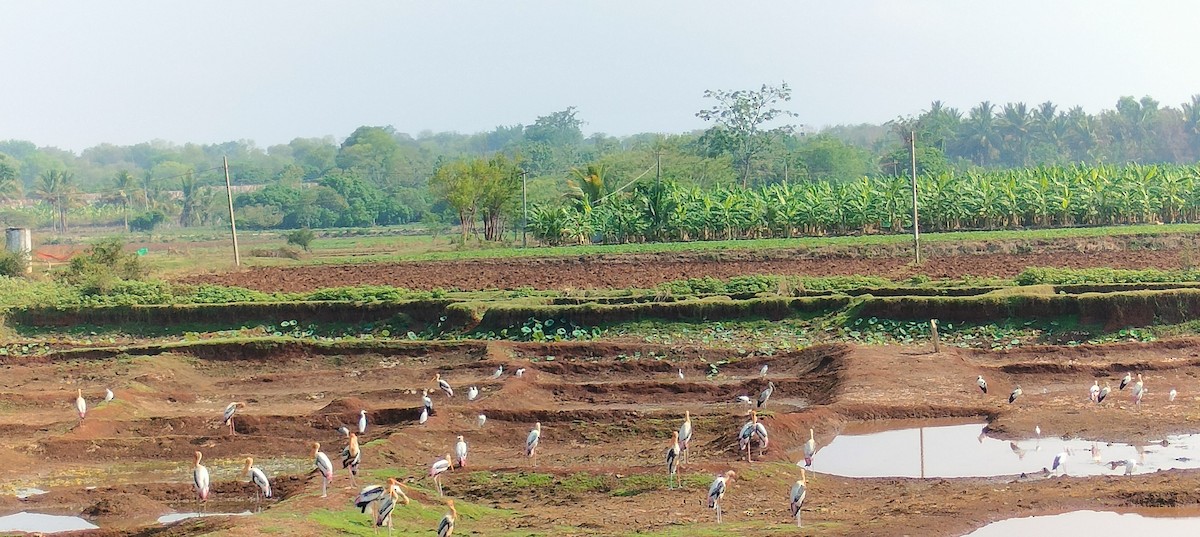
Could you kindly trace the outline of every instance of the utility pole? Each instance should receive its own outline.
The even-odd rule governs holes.
[[[656,151],[656,187],[661,186],[661,148]]]
[[[789,163],[787,158],[785,156],[784,165],[784,177],[783,181],[786,185],[787,184],[789,180]]]
[[[228,205],[231,229],[232,241],[234,253],[235,266],[240,266],[240,255],[237,238],[233,202],[230,174],[227,156],[223,156],[223,160],[225,179],[227,190]]]
[[[912,198],[913,210],[913,230],[914,248],[915,264],[920,265],[921,261],[920,257],[918,200],[917,173],[917,162],[915,152],[915,131],[910,131],[910,135],[909,139],[910,143],[911,165]]]
[[[526,183],[527,171],[521,169],[520,173],[522,178],[522,200],[523,212],[522,235],[522,247],[527,249],[527,231],[528,219],[527,196],[527,185]]]

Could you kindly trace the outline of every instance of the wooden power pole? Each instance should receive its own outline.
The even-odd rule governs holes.
[[[225,179],[227,190],[228,206],[231,229],[232,242],[234,254],[235,266],[240,266],[240,254],[238,244],[236,229],[230,174],[227,155],[223,160]]]
[[[921,261],[920,255],[919,236],[918,190],[917,183],[917,162],[915,152],[915,131],[910,131],[911,176],[912,188],[912,205],[913,227],[914,250],[915,264],[920,265]]]

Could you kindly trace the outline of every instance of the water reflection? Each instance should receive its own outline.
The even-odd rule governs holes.
[[[28,532],[51,533],[95,529],[99,527],[77,516],[66,516],[42,514],[38,513],[21,512],[14,514],[0,517],[0,532]]]
[[[965,536],[968,537],[1010,537],[1014,535],[1050,535],[1054,533],[1100,534],[1131,533],[1135,530],[1140,534],[1152,534],[1156,532],[1175,532],[1180,535],[1196,535],[1200,528],[1200,517],[1165,517],[1147,516],[1136,513],[1123,513],[1088,511],[1084,510],[1049,516],[1041,516],[1009,519],[990,524]]]
[[[1126,473],[1127,466],[1135,474],[1180,468],[1200,468],[1200,435],[1177,435],[1146,445],[1131,445],[1044,437],[1012,442],[991,438],[982,432],[985,423],[961,425],[940,425],[856,434],[850,429],[816,452],[811,470],[849,477],[978,477],[1022,474],[1040,474],[1050,469],[1056,454],[1067,454],[1061,472],[1074,476],[1117,475]]]
[[[161,516],[156,521],[161,524],[167,524],[191,518],[221,516],[243,516],[253,514],[249,511],[245,511],[235,513],[231,512],[225,513],[199,513],[195,512],[185,513],[175,513]]]

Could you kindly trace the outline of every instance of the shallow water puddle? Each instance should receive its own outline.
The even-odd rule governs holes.
[[[122,484],[154,482],[181,482],[190,483],[192,478],[192,461],[149,461],[129,464],[91,465],[60,468],[38,478],[18,479],[0,486],[0,493],[16,493],[23,490],[38,490],[58,488],[109,486]],[[303,474],[312,469],[312,460],[308,458],[273,458],[254,461],[256,466],[264,470],[272,480],[278,475]],[[243,459],[218,459],[210,461],[206,459],[204,464],[208,467],[212,481],[234,481],[243,480],[241,475]]]
[[[191,518],[221,516],[244,516],[253,514],[249,511],[242,512],[214,513],[199,513],[195,512],[183,513],[175,513],[161,516],[156,521],[161,524],[167,524]]]
[[[10,531],[51,533],[92,529],[98,529],[98,526],[94,525],[79,517],[42,514],[38,513],[22,512],[0,517],[0,532],[12,532]]]
[[[14,491],[14,495],[19,499],[23,499],[38,495],[44,494],[48,493],[48,491],[33,487],[28,487],[26,488],[19,488]]]
[[[1043,437],[1013,442],[991,438],[983,434],[984,423],[942,425],[877,431],[850,428],[816,453],[811,471],[850,477],[981,477],[1039,473],[1050,468],[1056,455],[1067,451],[1065,474],[1077,476],[1114,475],[1125,473],[1125,466],[1112,467],[1110,463],[1132,459],[1137,462],[1134,473],[1154,472],[1158,470],[1200,468],[1200,435],[1167,436],[1165,444],[1130,445]]]
[[[1014,535],[1049,535],[1053,532],[1081,534],[1109,534],[1120,533],[1148,535],[1160,532],[1174,532],[1180,535],[1196,535],[1200,528],[1200,517],[1171,517],[1169,513],[1165,516],[1147,516],[1136,513],[1123,513],[1088,511],[1070,512],[1058,515],[1007,519],[986,526],[966,535],[965,537],[1010,537]]]

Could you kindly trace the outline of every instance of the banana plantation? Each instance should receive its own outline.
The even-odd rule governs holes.
[[[608,243],[775,238],[822,235],[892,233],[911,228],[912,192],[908,177],[866,177],[848,182],[777,183],[749,190],[734,186],[706,189],[667,181],[638,183],[630,191],[608,194],[578,187],[561,206],[537,206],[530,208],[528,231],[544,244]],[[1044,167],[1006,170],[980,170],[917,177],[921,230],[941,231],[1191,222],[1200,222],[1200,165],[1133,165]]]

